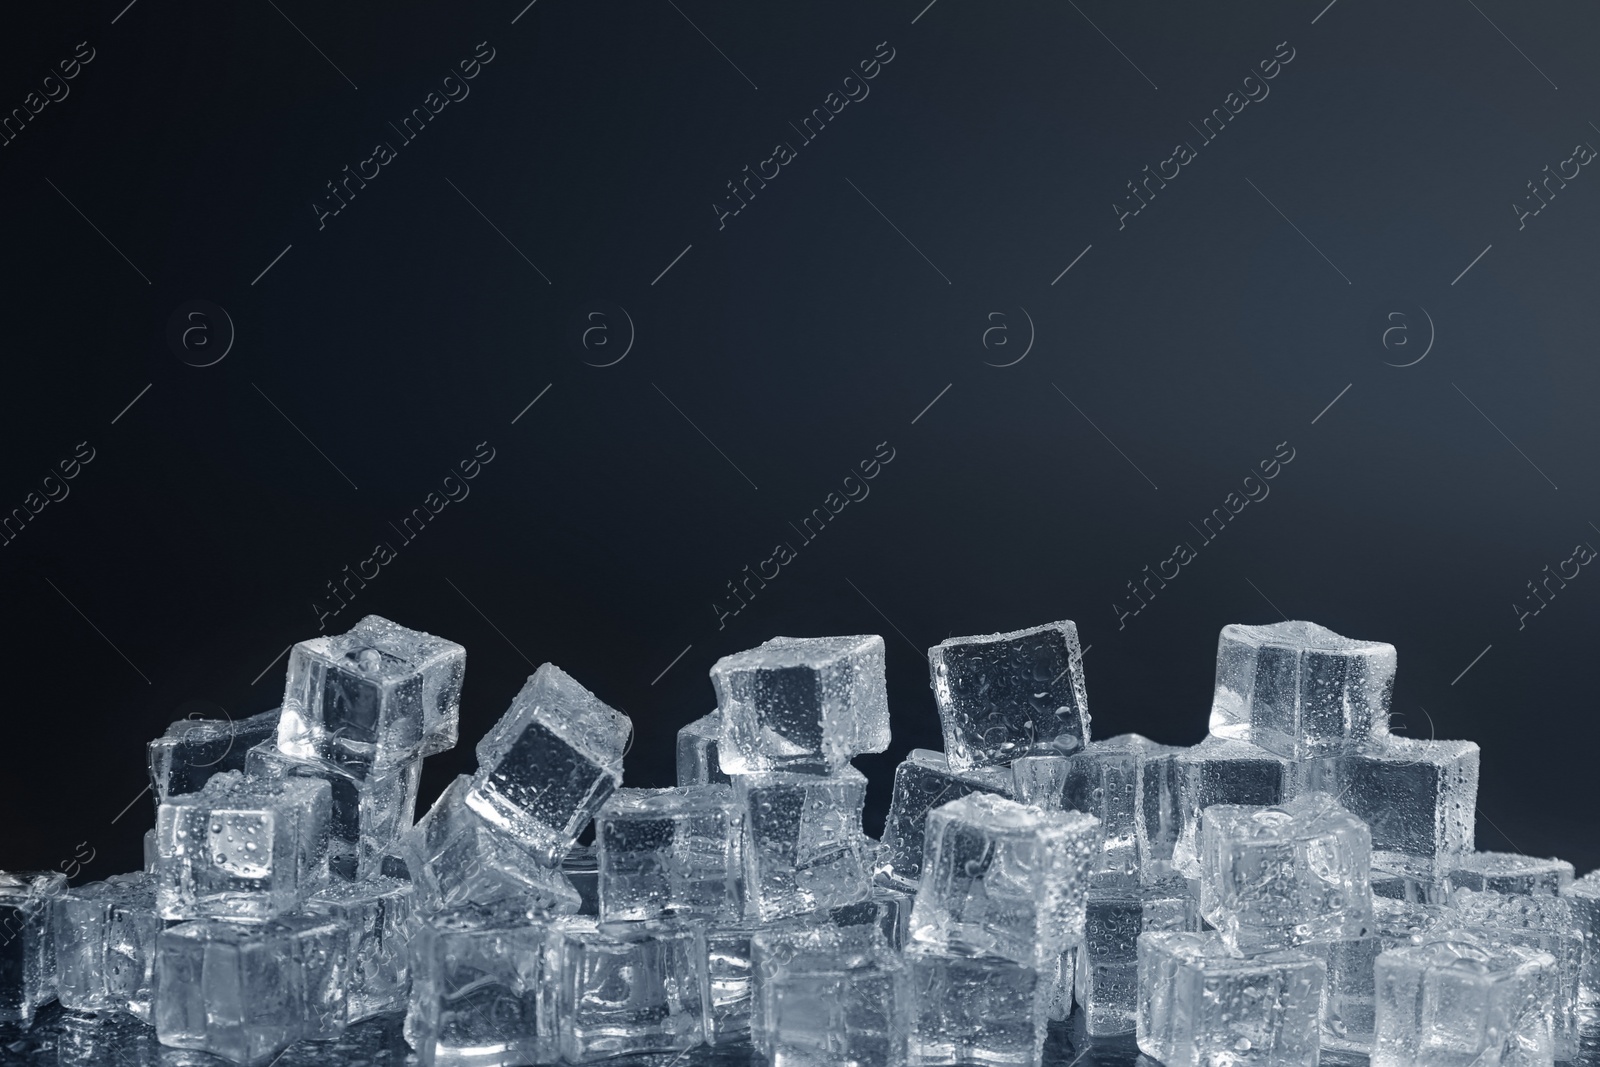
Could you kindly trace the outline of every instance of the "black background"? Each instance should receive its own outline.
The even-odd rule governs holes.
[[[538,662],[557,662],[638,724],[628,782],[670,785],[675,730],[711,709],[710,663],[771,636],[879,632],[888,640],[894,747],[859,762],[872,778],[869,829],[880,825],[896,761],[940,740],[921,650],[947,636],[1077,620],[1095,730],[1190,744],[1204,735],[1218,628],[1300,617],[1400,648],[1395,728],[1483,745],[1479,845],[1598,863],[1594,646],[1600,581],[1585,569],[1535,616],[1527,584],[1600,537],[1595,468],[1598,177],[1584,171],[1521,229],[1512,202],[1600,131],[1593,6],[1476,0],[1170,4],[821,3],[793,6],[669,2],[332,5],[115,1],[6,14],[0,47],[0,109],[16,108],[85,39],[95,59],[0,154],[6,352],[0,509],[10,512],[85,440],[95,459],[0,552],[6,621],[0,865],[100,877],[137,866],[149,812],[142,743],[188,713],[243,717],[279,702],[285,646],[317,633],[327,585],[389,541],[399,552],[325,627],[337,632],[372,611],[469,647],[461,748],[428,761],[423,803],[473,762],[471,749]],[[494,60],[323,229],[310,205],[484,41]],[[895,58],[738,216],[716,220],[727,182],[756,166],[882,42]],[[410,545],[392,528],[483,441],[495,457]],[[811,544],[791,530],[885,441],[895,457]],[[1295,56],[1212,144],[1192,129],[1282,43]],[[1195,525],[1286,441],[1295,458],[1210,544]],[[1113,206],[1181,140],[1199,146],[1196,159],[1120,230]],[[168,319],[196,298],[225,307],[237,338],[213,367],[226,326],[208,321],[209,349],[170,346]],[[782,540],[799,556],[722,627],[715,605]],[[1182,542],[1198,554],[1139,614],[1127,586]],[[578,341],[595,301],[610,301],[606,332]]]

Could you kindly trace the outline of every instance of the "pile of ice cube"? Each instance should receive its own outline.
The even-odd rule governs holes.
[[[180,721],[148,746],[158,825],[146,836],[146,870],[68,889],[61,874],[0,874],[0,1021],[25,1022],[54,997],[70,1012],[127,1013],[153,1024],[160,1043],[260,1066],[297,1041],[335,1038],[354,1020],[398,1012],[420,1065],[572,1063],[745,1044],[778,1067],[1040,1063],[1048,1023],[1079,1011],[1090,1039],[1135,1033],[1144,1054],[1175,1065],[1315,1065],[1322,1048],[1370,1053],[1375,1065],[1543,1065],[1572,1056],[1579,1017],[1600,991],[1600,872],[1574,883],[1569,863],[1472,851],[1478,746],[1392,736],[1387,729],[1396,651],[1303,622],[1223,628],[1208,738],[1184,749],[1129,735],[1093,742],[1075,624],[947,640],[927,653],[946,751],[913,750],[898,769],[882,842],[862,833],[866,780],[849,760],[889,745],[884,642],[877,636],[776,639],[713,665],[717,709],[679,731],[675,789],[620,789],[632,723],[555,666],[540,666],[477,748],[477,773],[458,777],[413,825],[420,761],[455,744],[465,658],[462,646],[370,616],[346,634],[294,645],[282,707],[239,723]]]

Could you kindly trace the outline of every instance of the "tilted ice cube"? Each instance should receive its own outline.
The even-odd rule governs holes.
[[[1049,812],[988,794],[973,794],[938,807],[929,814],[924,868],[911,917],[911,940],[942,949],[1001,956],[1045,970],[1081,936],[1089,871],[1100,835],[1097,819],[1079,812]]]
[[[1168,869],[1177,835],[1176,758],[1181,749],[1158,744],[1134,733],[1090,743],[1083,751],[1067,757],[1037,756],[1020,758],[1012,764],[1018,800],[1050,809],[1082,811],[1100,818],[1105,838],[1093,872],[1096,881],[1159,879]]]
[[[51,922],[56,960],[57,995],[63,1006],[72,1010],[105,1014],[124,1012],[150,1022],[152,977],[157,935],[165,924],[156,914],[154,879],[143,873],[113,875],[104,881],[87,883],[61,892],[51,906]]]
[[[1208,736],[1199,744],[1179,752],[1175,759],[1178,782],[1179,835],[1174,846],[1173,867],[1189,879],[1200,877],[1196,849],[1201,810],[1219,804],[1271,806],[1292,796],[1294,767],[1290,761],[1247,743]]]
[[[1139,997],[1136,1039],[1140,1050],[1168,1067],[1210,1067],[1223,1064],[1268,1067],[1316,1067],[1319,1055],[1319,1011],[1325,979],[1324,961],[1299,951],[1271,952],[1251,958],[1234,957],[1216,933],[1154,932],[1141,934],[1137,946]]]
[[[1199,931],[1200,925],[1199,909],[1182,877],[1172,876],[1147,885],[1107,885],[1089,889],[1083,940],[1077,951],[1076,998],[1083,1012],[1086,1033],[1092,1037],[1135,1033],[1138,1003],[1138,938],[1142,932]]]
[[[861,1064],[901,1064],[905,1053],[906,968],[899,954],[875,943],[857,951],[822,951],[797,954],[765,979],[767,1006],[763,1031],[754,1037],[771,1067],[854,1067]]]
[[[950,638],[929,650],[931,680],[951,767],[958,770],[1007,763],[1021,756],[1052,753],[1071,754],[1089,742],[1090,724],[1077,629],[1072,621],[1063,621],[1008,633]]]
[[[722,717],[720,711],[713,712],[682,727],[677,734],[677,784],[681,786],[715,784],[729,784],[729,775],[721,769],[718,751],[722,729]]]
[[[1470,852],[1473,846],[1480,751],[1474,742],[1427,740],[1391,736],[1375,740],[1361,751],[1299,765],[1302,791],[1317,790],[1339,798],[1339,803],[1369,825],[1373,846],[1373,868],[1387,872],[1408,875],[1428,881],[1442,878],[1461,853]]]
[[[423,911],[434,911],[475,903],[485,905],[502,901],[520,901],[532,913],[572,913],[580,906],[579,894],[561,870],[547,867],[469,809],[465,801],[473,779],[461,774],[445,790],[432,807],[400,841],[399,850]]]
[[[1314,794],[1275,807],[1213,806],[1203,810],[1200,837],[1200,907],[1231,949],[1247,954],[1369,936],[1374,918],[1370,885],[1370,837],[1366,825],[1325,796]]]
[[[1249,741],[1281,755],[1299,759],[1327,755],[1353,748],[1388,732],[1389,707],[1396,667],[1396,649],[1390,644],[1345,638],[1312,622],[1290,621],[1262,626],[1228,624],[1220,632],[1210,733]]]
[[[1003,768],[977,768],[966,771],[952,771],[943,753],[922,749],[913,749],[896,769],[890,807],[885,823],[883,838],[887,871],[900,882],[914,884],[920,876],[928,812],[943,804],[973,793],[983,793],[1010,797],[1013,789],[1010,773]]]
[[[324,917],[288,915],[260,923],[210,919],[179,923],[158,934],[154,979],[153,1017],[159,1040],[166,1047],[206,1051],[240,1065],[264,1065],[297,1040],[336,1038],[346,1026],[345,980],[349,935],[339,923]]]
[[[1556,960],[1551,998],[1553,1022],[1552,1035],[1556,1060],[1574,1059],[1578,1049],[1580,989],[1585,945],[1583,934],[1569,900],[1563,897],[1509,895],[1457,887],[1452,892],[1450,923],[1453,929],[1470,930],[1486,938],[1547,952]]]
[[[172,797],[159,808],[157,824],[157,910],[166,919],[220,918],[263,919],[289,912],[328,877],[330,790],[325,781],[304,778],[276,779],[249,778],[235,771],[213,776],[199,792]]]
[[[1447,872],[1448,881],[1454,887],[1516,895],[1557,895],[1573,881],[1574,869],[1571,863],[1555,858],[1543,859],[1515,853],[1491,852],[1471,852],[1458,857]]]
[[[544,953],[549,935],[548,923],[531,921],[511,900],[492,904],[471,904],[437,913],[422,921],[410,944],[409,966],[411,983],[403,1036],[416,1052],[420,1067],[479,1064],[548,1063],[556,1061],[554,1012],[545,993]]]
[[[556,866],[608,796],[622,783],[622,759],[632,731],[631,719],[607,706],[558,667],[542,664],[515,697],[506,713],[476,745],[479,767],[465,800],[468,806],[546,864]]]
[[[1306,949],[1323,957],[1328,969],[1321,1012],[1322,1022],[1322,1048],[1366,1053],[1373,1044],[1375,1028],[1375,964],[1379,954],[1392,948],[1418,943],[1431,931],[1442,927],[1451,915],[1446,908],[1387,899],[1374,900],[1374,925],[1368,936],[1333,941]]]
[[[66,877],[58,872],[0,872],[0,976],[0,1023],[31,1023],[37,1009],[56,996],[56,963],[49,915],[51,900],[66,890]]]
[[[612,794],[596,817],[596,844],[599,867],[598,912],[601,921],[658,919],[669,916],[737,922],[741,912],[741,858],[742,817],[728,785],[704,785],[652,790],[624,789]]]
[[[1574,924],[1584,941],[1583,970],[1581,978],[1580,995],[1586,1007],[1592,1006],[1600,997],[1600,871],[1593,871],[1560,890],[1561,896],[1568,902]]]
[[[568,919],[553,924],[545,951],[546,997],[554,1003],[560,1054],[569,1064],[587,1063],[619,1056],[682,1051],[704,1043],[708,999],[707,956],[704,927],[697,923],[616,923],[597,928],[585,920]]]
[[[741,774],[819,764],[838,769],[858,754],[885,751],[890,739],[885,673],[885,646],[881,637],[874,635],[812,638],[774,638],[752,649],[719,659],[710,670],[723,726],[717,756],[725,773]]]
[[[1424,937],[1421,943],[1401,945],[1380,954],[1375,963],[1375,1038],[1371,1052],[1371,1067],[1534,1067],[1553,1063],[1549,977],[1556,961],[1546,952],[1481,939],[1465,932],[1446,931]]]
[[[347,990],[349,1020],[353,1022],[385,1012],[405,1009],[409,982],[408,944],[411,937],[415,888],[408,882],[379,875],[359,882],[335,880],[308,899],[303,908],[305,914],[325,916],[339,922],[350,937]]]
[[[465,650],[459,644],[402,626],[375,615],[364,617],[347,634],[318,637],[294,645],[290,656],[277,744],[284,753],[302,758],[351,756],[381,763],[400,761],[452,749],[457,741],[459,702],[465,667]]]
[[[346,758],[337,763],[326,759],[303,759],[283,754],[271,738],[249,750],[245,769],[250,776],[265,778],[307,778],[327,781],[330,788],[330,824],[329,865],[332,873],[348,880],[362,879],[379,874],[383,855],[394,846],[400,834],[412,825],[421,767],[421,758],[386,765]]]
[[[157,807],[170,796],[197,792],[215,773],[246,770],[247,753],[253,747],[276,736],[281,709],[275,708],[241,720],[182,719],[172,723],[163,735],[147,743],[147,758],[154,802]]]
[[[848,765],[832,775],[773,772],[734,776],[734,792],[746,827],[742,850],[745,869],[746,914],[751,919],[764,922],[867,899],[871,894],[861,821],[866,789],[866,777]]]
[[[1031,966],[1007,958],[943,950],[913,942],[904,954],[908,982],[907,1063],[913,1067],[942,1067],[949,1064],[979,1064],[988,1067],[1036,1067],[1040,1064],[1046,1035],[1048,1002],[1052,983]]]

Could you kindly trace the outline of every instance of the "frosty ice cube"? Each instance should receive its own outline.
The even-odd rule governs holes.
[[[1148,885],[1115,884],[1092,887],[1088,894],[1084,935],[1076,954],[1076,998],[1083,1013],[1085,1032],[1093,1038],[1136,1032],[1139,984],[1137,941],[1142,932],[1197,931],[1201,928],[1198,906],[1181,877],[1171,876]]]
[[[349,937],[340,924],[327,918],[292,915],[257,923],[212,919],[179,923],[158,934],[153,983],[153,1016],[160,1043],[170,1048],[202,1050],[249,1067],[267,1064],[287,1046],[301,1040],[335,1038],[346,1028],[345,974]]]
[[[860,1064],[900,1064],[905,1053],[906,968],[899,955],[883,946],[871,945],[857,951],[827,951],[798,954],[764,979],[768,1008],[762,1031],[755,1041],[772,1067],[853,1067]]]
[[[1375,740],[1361,751],[1299,765],[1302,791],[1316,789],[1338,798],[1343,806],[1368,824],[1373,838],[1373,868],[1427,880],[1441,878],[1461,853],[1470,852],[1473,846],[1480,751],[1474,742],[1426,740],[1391,736]]]
[[[1014,789],[1010,775],[1004,768],[978,768],[966,771],[951,770],[944,754],[926,749],[913,749],[896,769],[890,807],[885,823],[883,841],[887,871],[901,882],[915,884],[920,876],[928,812],[945,803],[973,793],[985,793],[1009,797]]]
[[[559,1052],[566,1061],[577,1065],[618,1056],[682,1051],[704,1043],[708,996],[707,957],[704,928],[700,924],[644,923],[616,923],[597,928],[583,920],[564,920],[552,928],[544,962],[559,1031]]]
[[[1153,932],[1141,934],[1137,943],[1139,1000],[1136,1030],[1139,1050],[1169,1067],[1209,1067],[1230,1064],[1270,1067],[1315,1067],[1319,1058],[1319,1011],[1325,979],[1324,961],[1298,951],[1271,952],[1247,959],[1233,956],[1216,933]]]
[[[581,897],[561,870],[547,867],[469,809],[465,801],[473,779],[461,774],[445,790],[432,807],[400,840],[399,849],[423,910],[430,912],[474,903],[484,905],[509,900],[521,900],[531,913],[571,913],[578,909]]]
[[[1008,633],[950,638],[929,650],[931,681],[942,724],[946,751],[951,767],[958,770],[1007,763],[1018,757],[1035,754],[1071,754],[1089,742],[1089,719],[1077,629],[1072,621],[1063,621]]]
[[[513,901],[491,904],[471,904],[434,914],[421,923],[410,945],[409,966],[411,982],[403,1036],[416,1052],[420,1067],[436,1067],[512,1063],[550,1063],[556,1059],[554,1011],[542,993],[548,924],[531,921]]]
[[[836,769],[846,766],[853,755],[886,750],[890,738],[885,676],[885,646],[881,637],[874,635],[812,638],[774,638],[750,650],[721,658],[710,669],[723,725],[717,755],[724,772],[742,774],[820,764]]]
[[[1373,1045],[1375,1029],[1375,966],[1378,955],[1391,948],[1418,943],[1431,931],[1440,928],[1450,916],[1446,908],[1387,899],[1374,900],[1374,925],[1369,936],[1338,940],[1307,950],[1321,954],[1328,968],[1321,1013],[1322,1023],[1321,1044],[1324,1049],[1366,1053]]]
[[[1179,752],[1175,759],[1178,782],[1178,808],[1179,834],[1173,849],[1173,865],[1176,871],[1191,879],[1200,877],[1196,849],[1200,813],[1204,808],[1219,804],[1268,806],[1278,804],[1293,794],[1294,766],[1291,762],[1248,743],[1209,736],[1199,744]]]
[[[338,922],[349,934],[347,996],[349,1022],[354,1022],[385,1012],[405,1009],[409,982],[408,945],[412,931],[414,889],[411,883],[379,875],[357,882],[335,880],[308,899],[303,908],[305,914],[325,916]]]
[[[1584,962],[1584,937],[1569,900],[1563,897],[1509,895],[1457,887],[1452,892],[1450,921],[1453,929],[1473,931],[1484,938],[1549,952],[1556,962],[1549,999],[1552,1013],[1552,1039],[1556,1060],[1574,1059],[1578,1051],[1580,986]]]
[[[289,912],[328,878],[330,791],[327,782],[300,777],[280,780],[249,778],[237,772],[226,772],[212,777],[199,792],[171,797],[159,809],[157,828],[158,862],[156,872],[158,914],[167,919],[218,918],[264,919]]]
[[[866,786],[865,776],[848,765],[832,775],[773,772],[734,776],[734,792],[746,828],[742,849],[745,873],[746,915],[763,923],[869,898],[870,888],[861,822]]]
[[[353,757],[379,763],[402,761],[451,749],[457,741],[459,701],[465,666],[464,647],[373,615],[363,618],[347,634],[318,637],[294,645],[290,653],[285,693],[278,731],[278,747],[286,754],[302,758]]]
[[[49,914],[51,900],[66,889],[66,878],[58,872],[0,872],[0,1022],[31,1024],[36,1010],[56,997],[56,963]]]
[[[1328,755],[1358,747],[1373,737],[1387,734],[1390,701],[1396,668],[1396,649],[1387,643],[1347,639],[1323,627],[1301,620],[1261,626],[1229,624],[1220,633],[1210,731],[1214,735],[1249,741],[1281,755],[1299,759]]]
[[[722,770],[718,754],[718,747],[722,729],[722,717],[720,711],[713,712],[686,725],[679,730],[677,738],[677,784],[681,786],[715,784],[730,784],[729,775]]]
[[[1325,796],[1314,794],[1274,807],[1219,805],[1204,809],[1200,834],[1200,904],[1202,913],[1232,950],[1248,954],[1371,935],[1373,916],[1370,883],[1370,837],[1365,824]]]
[[[1561,896],[1568,902],[1574,924],[1584,941],[1583,966],[1580,989],[1580,995],[1586,1008],[1591,1008],[1600,997],[1600,871],[1593,871],[1562,889]]]
[[[911,917],[911,940],[943,949],[999,956],[1045,970],[1081,935],[1089,872],[1100,834],[1097,819],[1079,812],[1049,812],[988,794],[973,794],[936,808],[928,816],[927,854]]]
[[[162,736],[147,743],[147,759],[154,803],[157,807],[170,796],[196,792],[216,773],[245,770],[248,751],[254,746],[276,736],[281,709],[274,708],[241,720],[182,719],[172,723]]]
[[[88,883],[60,892],[51,907],[51,922],[56,958],[57,995],[62,1005],[70,1010],[104,1014],[129,1013],[149,1023],[151,1010],[151,985],[157,935],[165,924],[156,914],[154,880],[143,872],[112,876],[103,881]]]
[[[1574,869],[1571,863],[1556,858],[1544,859],[1514,853],[1492,852],[1473,852],[1457,857],[1447,874],[1450,884],[1455,887],[1515,895],[1557,895],[1573,881]]]
[[[1548,953],[1512,945],[1498,944],[1467,933],[1446,932],[1382,952],[1375,962],[1375,1038],[1371,1052],[1371,1067],[1531,1067],[1553,1063],[1550,1007],[1546,991],[1555,961]]]
[[[908,992],[907,1028],[907,1063],[913,1067],[943,1067],[950,1064],[977,1064],[989,1067],[1036,1067],[1040,1064],[1046,1035],[1048,1000],[1051,982],[1031,966],[1007,958],[940,950],[931,946],[912,943],[905,952]]]
[[[625,788],[611,795],[596,817],[596,844],[599,868],[598,911],[601,921],[657,919],[672,916],[737,922],[741,911],[741,857],[742,819],[729,785],[706,785],[650,790]]]
[[[558,667],[542,664],[515,697],[506,713],[476,746],[479,768],[465,799],[468,806],[546,864],[555,867],[608,796],[621,784],[622,759],[632,730],[631,720],[603,703]]]
[[[301,759],[283,754],[271,738],[251,749],[246,758],[246,773],[259,778],[308,778],[325,780],[330,786],[330,823],[329,864],[331,873],[350,880],[364,879],[380,873],[383,854],[394,847],[399,835],[412,825],[421,766],[420,758],[389,764],[375,764],[346,758],[341,764],[326,759]]]

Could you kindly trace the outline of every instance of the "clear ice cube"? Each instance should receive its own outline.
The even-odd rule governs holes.
[[[1092,887],[1088,893],[1083,941],[1076,951],[1076,998],[1083,1013],[1085,1031],[1091,1038],[1135,1033],[1138,1003],[1138,937],[1142,932],[1199,931],[1200,923],[1199,908],[1182,877],[1172,876],[1147,885],[1111,884]]]
[[[1218,805],[1203,809],[1200,836],[1200,911],[1232,950],[1250,954],[1370,935],[1374,921],[1370,881],[1370,836],[1364,823],[1323,795],[1314,794],[1273,807]]]
[[[598,909],[600,921],[641,920],[675,917],[737,922],[741,915],[742,879],[741,850],[742,818],[731,788],[725,784],[658,789],[621,789],[611,795],[596,817],[596,844],[599,868]]]
[[[1583,967],[1580,989],[1580,995],[1586,1008],[1591,1011],[1600,997],[1600,871],[1593,871],[1560,890],[1561,896],[1568,902],[1574,924],[1584,941]]]
[[[1516,895],[1559,895],[1564,888],[1573,882],[1574,870],[1572,863],[1555,858],[1543,859],[1515,853],[1491,852],[1473,852],[1457,857],[1447,873],[1448,882],[1454,887]]]
[[[870,898],[871,889],[861,821],[866,789],[866,777],[848,765],[831,775],[773,772],[734,776],[734,791],[745,828],[742,852],[745,869],[745,907],[749,919],[766,922]]]
[[[710,670],[723,726],[716,755],[723,770],[732,775],[819,765],[834,769],[845,767],[852,756],[885,750],[890,740],[883,638],[875,635],[810,638],[776,637],[752,649],[719,659]]]
[[[697,923],[617,923],[596,927],[585,920],[569,919],[554,924],[546,951],[547,995],[554,999],[561,1057],[575,1065],[626,1055],[679,1052],[705,1043],[705,1020],[708,1003],[707,955],[704,926]]]
[[[1323,756],[1358,747],[1373,737],[1387,734],[1390,701],[1396,668],[1396,650],[1391,644],[1345,638],[1312,622],[1290,621],[1262,626],[1231,624],[1223,627],[1219,640],[1210,733],[1251,742],[1280,755],[1298,759]]]
[[[876,925],[853,923],[835,924],[828,912],[813,912],[790,920],[760,927],[748,927],[744,929],[748,1000],[743,1006],[746,1013],[745,1025],[759,1045],[762,1035],[772,1032],[769,1020],[773,1017],[773,981],[794,960],[804,956],[841,957],[887,948],[880,929]]]
[[[589,917],[597,917],[599,913],[599,861],[595,843],[574,845],[563,859],[560,869],[577,892],[580,900],[576,914]]]
[[[763,1033],[756,1035],[757,1043],[771,1067],[855,1067],[862,1064],[901,1064],[905,1054],[906,967],[899,955],[883,946],[873,945],[853,952],[827,951],[798,954],[765,978],[768,1007]]]
[[[114,876],[61,891],[51,906],[51,921],[56,963],[57,995],[62,1005],[70,1010],[103,1014],[129,1013],[148,1023],[151,1017],[151,986],[157,935],[165,924],[156,914],[154,878],[142,872]]]
[[[309,898],[303,907],[304,914],[324,916],[339,922],[349,935],[347,994],[349,1022],[355,1022],[381,1013],[405,1009],[410,980],[408,956],[414,910],[414,888],[409,882],[378,875],[362,881],[335,880]]]
[[[559,668],[547,663],[540,666],[514,698],[507,712],[476,745],[479,767],[466,798],[468,806],[546,864],[556,866],[607,798],[622,782],[622,761],[633,727],[627,716],[610,708]]]
[[[458,733],[459,702],[466,663],[463,646],[373,615],[363,618],[347,634],[323,636],[300,642],[290,652],[285,693],[278,729],[278,747],[286,754],[302,758],[353,757],[379,763],[397,762],[444,751],[455,746]]]
[[[1569,899],[1563,897],[1511,895],[1456,887],[1452,892],[1450,925],[1456,930],[1471,930],[1484,938],[1548,952],[1556,960],[1550,996],[1554,1053],[1557,1060],[1571,1060],[1578,1053],[1580,988],[1584,964],[1585,940]]]
[[[1078,635],[1073,621],[1062,621],[1008,633],[950,638],[929,650],[931,682],[942,725],[949,766],[958,770],[1008,763],[1021,756],[1037,754],[1071,754],[1089,742],[1090,725]]]
[[[972,794],[936,808],[928,816],[926,859],[910,922],[911,940],[946,950],[1000,956],[1041,969],[1049,968],[1081,936],[1089,873],[1099,838],[1098,820],[1079,812],[1050,812],[989,794]]]
[[[1325,962],[1299,951],[1271,952],[1249,958],[1234,957],[1216,933],[1151,932],[1140,935],[1137,943],[1139,1000],[1136,1030],[1139,1050],[1169,1067],[1316,1067],[1320,1049],[1319,1013],[1325,979]]]
[[[276,736],[281,709],[274,708],[241,720],[182,719],[172,723],[163,735],[147,743],[147,761],[156,808],[170,796],[198,792],[214,773],[246,770],[247,753],[253,747]]]
[[[36,1011],[56,996],[56,962],[49,916],[51,901],[66,889],[66,878],[58,872],[0,872],[0,993],[0,1023],[31,1024]]]
[[[950,1064],[977,1064],[986,1067],[1036,1067],[1041,1064],[1052,981],[1031,966],[1007,958],[950,951],[913,943],[904,954],[908,981],[907,1064],[911,1067],[943,1067]]]
[[[720,710],[713,712],[682,727],[677,734],[677,785],[682,786],[731,783],[728,774],[722,770],[718,754],[718,747],[723,727]]]
[[[943,753],[924,749],[912,749],[895,771],[892,796],[882,840],[886,870],[902,883],[914,885],[920,877],[928,812],[945,803],[973,793],[984,793],[1010,797],[1013,791],[1012,775],[1003,768],[978,768],[966,771],[952,771]]]
[[[1293,795],[1295,766],[1291,761],[1244,742],[1208,736],[1200,744],[1181,750],[1175,758],[1178,790],[1178,836],[1173,848],[1173,868],[1190,879],[1197,879],[1200,873],[1196,849],[1201,810],[1217,804],[1268,806],[1278,804]]]
[[[1431,931],[1442,927],[1450,914],[1446,908],[1388,899],[1374,899],[1374,926],[1369,936],[1337,940],[1307,950],[1321,954],[1328,968],[1321,1014],[1322,1022],[1321,1047],[1350,1052],[1369,1052],[1375,1035],[1375,966],[1378,955],[1391,948],[1418,943]]]

